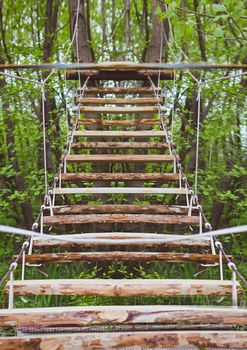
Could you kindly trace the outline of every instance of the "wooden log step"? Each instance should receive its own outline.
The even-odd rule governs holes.
[[[62,181],[137,181],[155,181],[161,182],[170,181],[174,182],[179,180],[179,174],[175,173],[62,173],[61,176]]]
[[[182,237],[178,235],[169,235],[150,233],[140,233],[118,232],[111,232],[109,233],[86,233],[80,234],[58,235],[64,239],[69,238],[74,240],[78,240],[78,242],[67,242],[52,238],[48,240],[44,240],[41,238],[34,238],[34,247],[38,248],[45,247],[57,247],[64,248],[80,246],[83,247],[112,246],[116,246],[122,245],[126,246],[126,242],[128,239],[128,246],[149,247],[155,247],[160,246],[170,248],[178,248],[185,247],[198,248],[196,247],[209,248],[210,246],[210,239],[203,236],[195,240],[185,239],[187,240],[177,241],[171,239],[176,238],[174,239]],[[162,243],[160,241],[162,238],[167,240],[168,238],[170,242]],[[109,244],[109,239],[111,241]]]
[[[78,149],[84,148],[89,149],[93,148],[98,149],[150,149],[164,149],[168,148],[168,144],[164,142],[76,142],[72,143],[71,148]]]
[[[107,119],[101,120],[91,119],[87,118],[89,119],[82,119],[78,120],[77,125],[86,125],[105,126],[135,126],[146,125],[144,126],[153,125],[161,125],[161,121],[160,120],[150,119],[130,120],[105,120]],[[166,120],[166,123],[168,123],[168,120]],[[75,121],[72,122],[75,123]]]
[[[30,335],[18,337],[4,337],[0,338],[0,344],[1,350],[26,350],[37,349],[48,350],[52,349],[67,350],[89,350],[96,349],[95,344],[97,345],[97,349],[105,350],[114,349],[166,349],[202,349],[206,348],[221,349],[246,349],[247,335],[247,331],[220,331],[216,330],[210,331],[197,330],[185,331],[145,331],[141,332],[132,331],[130,332],[111,332],[107,331],[103,333],[75,333]]]
[[[138,188],[132,187],[88,187],[78,188],[80,187],[74,188],[60,188],[58,187],[53,190],[54,195],[55,194],[118,194],[122,193],[129,194],[169,194],[184,195],[188,194],[188,190],[185,188],[154,188],[142,187]]]
[[[110,213],[122,213],[129,214],[138,213],[145,214],[145,213],[152,214],[150,213],[157,214],[181,214],[187,215],[189,208],[185,206],[167,205],[146,205],[124,204],[101,204],[97,205],[66,205],[54,207],[52,209],[54,214],[75,214]],[[195,206],[193,208],[193,212],[198,211]],[[46,207],[46,210],[50,211],[50,207]]]
[[[52,225],[59,224],[63,225],[70,224],[105,223],[141,223],[164,224],[181,224],[188,225],[199,224],[199,216],[171,215],[167,215],[133,214],[92,214],[88,215],[86,214],[82,215],[78,214],[79,215],[63,215],[47,216],[43,216],[44,224]]]
[[[133,107],[135,106],[129,107],[116,107],[98,106],[80,106],[80,112],[83,113],[100,113],[119,114],[126,114],[145,113],[158,113],[159,111],[159,107],[155,106],[151,106]]]
[[[127,81],[131,80],[146,81],[149,83],[148,77],[155,79],[159,78],[162,80],[172,80],[174,76],[173,70],[161,70],[160,72],[155,70],[142,70],[138,71],[128,70],[123,71],[115,70],[110,71],[106,70],[96,71],[98,70],[81,71],[78,75],[78,70],[67,70],[66,75],[67,80],[78,80],[80,74],[82,84],[84,80],[90,76],[90,81],[99,80]]]
[[[174,156],[172,155],[139,155],[117,154],[96,154],[88,155],[82,154],[84,155],[70,155],[66,156],[66,161],[69,163],[82,163],[89,162],[96,163],[100,162],[115,163],[151,163],[149,162],[156,163],[163,163],[174,162]]]
[[[1,350],[28,350],[34,349],[33,345],[35,345],[35,349],[50,350],[50,349],[69,350],[89,350],[96,349],[95,344],[97,344],[97,349],[105,350],[114,349],[152,349],[156,348],[163,349],[206,349],[242,349],[246,349],[247,335],[247,331],[220,331],[216,330],[212,331],[195,330],[187,331],[148,331],[143,332],[111,332],[107,331],[103,333],[75,333],[30,335],[18,337],[4,337],[0,338],[0,342]]]
[[[74,132],[74,136],[79,137],[77,136],[84,137],[122,137],[126,138],[131,137],[129,138],[142,137],[165,137],[166,135],[165,131],[148,130],[144,131],[116,131],[88,130],[77,130]]]
[[[101,87],[86,87],[85,92],[86,95],[91,94],[149,94],[153,95],[154,93],[154,89],[151,87],[139,87],[141,86],[135,87],[103,87],[99,86]],[[160,92],[162,88],[155,87],[155,91]],[[79,94],[82,89],[83,88],[78,88],[78,92]]]
[[[194,296],[199,295],[204,296],[230,296],[232,293],[232,281],[224,280],[211,280],[195,279],[191,280],[187,279],[49,279],[43,280],[15,280],[13,284],[14,292],[15,296],[28,295],[84,295],[107,296]],[[4,293],[8,295],[9,289],[9,281],[4,289]],[[239,282],[237,282],[237,292],[242,292]]]
[[[164,324],[179,324],[183,323],[190,324],[211,324],[242,325],[247,325],[247,308],[219,307],[202,307],[186,305],[136,305],[126,306],[122,305],[116,306],[110,305],[108,306],[81,306],[59,307],[27,308],[17,308],[12,310],[4,309],[0,309],[0,327],[14,326],[19,327],[33,327],[64,326],[73,325],[77,326],[113,324],[151,324],[155,323]]]
[[[153,104],[157,105],[157,103],[164,104],[164,97],[152,97],[132,98],[111,98],[89,97],[85,97],[79,98],[81,97],[76,97],[75,100],[75,104],[80,104],[78,103],[85,104],[105,104],[126,105],[138,105]]]
[[[219,259],[218,255],[206,254],[191,253],[151,252],[135,252],[117,251],[107,252],[75,252],[57,253],[53,253],[31,254],[26,256],[26,262],[33,264],[58,263],[70,263],[78,261],[98,262],[115,261],[122,261],[145,262],[151,262],[158,261],[168,263],[196,263],[209,264],[218,263]]]

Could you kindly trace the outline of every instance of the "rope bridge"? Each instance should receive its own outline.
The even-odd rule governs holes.
[[[247,342],[247,310],[239,307],[242,288],[236,277],[247,287],[247,282],[223,247],[220,237],[229,234],[247,232],[247,226],[213,231],[200,203],[197,194],[198,153],[199,147],[201,82],[198,81],[198,107],[195,184],[193,189],[184,171],[172,135],[175,109],[171,126],[166,118],[166,91],[160,87],[160,79],[167,79],[167,72],[163,77],[160,71],[161,67],[149,73],[141,68],[137,78],[146,84],[115,87],[110,81],[121,79],[127,71],[123,69],[114,71],[114,63],[108,81],[102,84],[101,69],[88,74],[88,70],[78,69],[76,74],[66,71],[66,79],[78,79],[78,87],[74,91],[74,117],[70,128],[66,115],[68,134],[65,149],[52,184],[48,190],[46,162],[45,97],[46,81],[41,84],[43,112],[43,127],[45,183],[45,197],[38,216],[30,231],[0,226],[1,233],[16,234],[27,238],[0,283],[9,299],[9,308],[0,312],[0,327],[16,327],[17,335],[0,338],[1,349],[26,349],[26,345],[47,349],[55,348],[68,349],[94,349],[95,343],[99,349],[156,348],[244,348]],[[26,269],[35,269],[43,265],[88,262],[104,266],[121,261],[131,268],[131,278],[97,278],[59,279],[25,279]],[[144,304],[132,305],[110,305],[14,308],[16,297],[50,295],[131,298],[164,298],[161,305]],[[219,269],[219,279],[182,279],[171,272],[172,278],[135,278],[135,270],[140,262],[151,264],[158,262],[172,268],[176,264],[195,264]],[[165,301],[175,297],[192,297],[211,298],[213,303],[217,297],[231,300],[232,307],[188,305],[165,305]],[[224,265],[232,270],[232,280],[224,279]],[[18,264],[22,267],[20,280],[13,278]],[[104,63],[101,68],[111,67],[110,63]],[[91,80],[97,81],[97,86],[91,86]],[[176,79],[171,73],[169,79]]]

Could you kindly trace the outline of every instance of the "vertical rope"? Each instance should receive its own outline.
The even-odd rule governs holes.
[[[176,75],[176,71],[174,68],[173,88],[172,89],[172,111],[171,128],[171,136],[173,136],[174,121],[175,111],[175,89]]]
[[[196,196],[197,196],[198,184],[198,168],[199,154],[199,150],[200,132],[200,121],[201,103],[201,86],[199,82],[198,86],[197,105],[197,126],[196,145],[196,155],[195,174],[195,180],[194,191]]]
[[[162,59],[163,47],[163,31],[161,30],[160,36],[161,34],[160,43],[160,52],[159,59],[159,63],[162,63]],[[161,71],[159,67],[158,76],[158,92],[159,94],[160,82]]]
[[[45,174],[44,175],[45,191],[45,195],[47,195],[48,184],[47,173],[47,157],[46,138],[46,128],[45,121],[46,123],[45,112],[45,100],[46,102],[45,94],[45,90],[44,83],[43,81],[42,90],[42,114],[43,132],[43,150],[44,166],[44,170]]]

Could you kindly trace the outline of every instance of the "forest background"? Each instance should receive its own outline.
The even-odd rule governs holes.
[[[25,0],[0,0],[0,63],[72,62],[77,60],[81,62],[126,60],[133,61],[158,62],[161,54],[163,62],[247,63],[247,2],[238,0],[211,1],[205,0],[172,1],[144,0],[80,0],[79,32],[79,58],[74,53],[74,44],[70,45],[76,16],[77,0]],[[246,77],[242,76],[202,85],[201,96],[199,171],[199,197],[208,218],[214,229],[247,224],[247,177],[246,162],[247,158]],[[44,176],[41,89],[39,85],[0,75],[0,224],[30,228],[39,210],[44,194]],[[168,117],[172,117],[173,96],[175,95],[174,136],[185,170],[193,185],[196,156],[196,141],[198,85],[186,70],[176,71],[176,81],[166,82]],[[75,82],[64,82],[64,71],[55,71],[46,88],[46,105],[45,112],[47,135],[47,147],[49,178],[51,182],[61,155],[66,135],[65,114],[67,92]],[[245,235],[224,238],[226,250],[235,256],[240,270],[246,276],[247,239]],[[0,276],[4,273],[18,244],[18,238],[1,235],[0,248]],[[203,81],[233,74],[228,70],[193,71],[196,78]],[[39,71],[5,72],[40,81],[47,77],[48,73]]]

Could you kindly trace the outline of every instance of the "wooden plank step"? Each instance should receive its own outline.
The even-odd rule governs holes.
[[[79,261],[99,262],[114,261],[123,261],[146,262],[151,262],[158,261],[168,263],[196,263],[209,264],[218,263],[219,259],[218,255],[206,254],[191,253],[157,252],[135,252],[117,251],[107,252],[75,252],[57,253],[53,253],[31,254],[26,256],[26,262],[33,264],[58,263],[69,263]]]
[[[85,92],[86,95],[91,94],[149,94],[153,95],[154,93],[154,89],[151,87],[139,87],[141,86],[135,87],[103,87],[99,86],[101,87],[86,87]],[[157,92],[161,91],[161,88],[156,87],[155,89]],[[79,94],[82,89],[83,88],[78,88],[78,89]]]
[[[121,305],[117,306],[113,305],[107,306],[79,306],[57,307],[29,308],[17,308],[12,310],[4,309],[0,309],[0,327],[12,326],[21,327],[47,327],[51,325],[56,326],[63,326],[73,325],[77,326],[113,324],[151,324],[155,323],[164,324],[179,324],[183,323],[190,324],[211,324],[242,325],[247,325],[247,308],[219,307],[203,307],[187,305],[133,305],[129,306]]]
[[[156,181],[160,182],[169,181],[179,181],[179,174],[175,173],[62,173],[61,176],[62,181],[137,181]]]
[[[158,113],[159,111],[159,107],[155,106],[151,106],[133,107],[135,106],[129,107],[116,107],[98,106],[80,106],[80,112],[83,113],[87,113],[91,112],[98,113],[120,114],[126,114],[145,113]]]
[[[117,349],[173,349],[202,349],[206,348],[221,349],[246,349],[247,335],[247,331],[220,331],[216,330],[210,331],[197,330],[183,331],[145,331],[139,332],[134,331],[128,332],[111,332],[107,331],[103,333],[75,333],[30,335],[18,337],[4,337],[0,338],[0,344],[1,350],[27,350],[36,349],[49,350],[53,349],[66,350],[89,350],[96,349],[95,344],[97,348],[102,350]]]
[[[155,79],[159,78],[162,80],[172,80],[174,76],[173,70],[161,70],[160,72],[155,70],[142,70],[138,71],[128,70],[121,71],[123,70],[103,70],[99,71],[95,70],[89,70],[87,71],[80,71],[81,82],[83,83],[88,77],[90,74],[90,81],[106,80],[121,81],[127,81],[131,80],[144,81],[149,83],[148,77]],[[79,75],[77,70],[67,70],[66,75],[67,80],[78,80]]]
[[[88,149],[92,148],[99,149],[105,149],[103,148],[110,149],[164,149],[168,148],[168,144],[164,142],[74,142],[76,143],[72,143],[71,148],[78,149],[84,148]]]
[[[92,130],[77,130],[74,132],[74,136],[87,137],[123,137],[127,138],[129,137],[133,138],[138,137],[165,137],[166,135],[165,131],[148,130],[142,131],[112,131]]]
[[[13,284],[14,292],[15,296],[28,295],[82,295],[115,296],[193,296],[197,295],[208,296],[230,296],[232,292],[232,281],[224,280],[211,280],[195,279],[191,280],[187,279],[155,279],[47,279],[43,280],[15,280]],[[9,281],[4,290],[4,294],[8,294],[9,288]],[[239,282],[237,282],[237,290],[240,294],[241,290]]]
[[[144,126],[153,125],[161,125],[161,121],[160,120],[150,119],[130,120],[105,120],[107,119],[101,120],[91,119],[87,118],[89,119],[81,119],[77,121],[77,125],[86,125],[105,126],[135,126],[146,125]],[[166,120],[166,123],[168,123],[168,120]],[[72,122],[75,123],[75,121]]]
[[[124,204],[101,204],[97,205],[66,205],[54,207],[52,209],[54,214],[77,214],[100,213],[123,213],[127,214],[140,213],[144,214],[145,213],[152,214],[150,213],[157,214],[182,214],[187,215],[189,208],[185,206],[167,205],[146,205]],[[193,206],[193,212],[198,210]],[[50,207],[47,207],[46,210],[50,210]]]
[[[90,97],[85,97],[79,98],[81,97],[76,97],[75,100],[75,104],[80,104],[78,103],[85,104],[105,104],[126,105],[138,105],[153,104],[157,105],[157,103],[164,104],[164,97],[152,97],[132,98],[110,98]]]
[[[199,224],[200,221],[198,216],[173,215],[135,214],[86,214],[82,215],[78,214],[79,215],[63,215],[47,216],[43,216],[44,224],[54,225],[60,224],[58,225],[73,224],[104,223],[141,223],[164,224],[183,224],[188,225]]]
[[[55,194],[118,194],[122,193],[129,194],[169,194],[184,195],[188,194],[188,190],[185,188],[159,188],[137,187],[139,188],[131,187],[93,187],[61,188],[58,187],[53,190],[54,195]]]
[[[67,238],[75,240],[80,240],[80,242],[67,242],[52,238],[49,240],[44,240],[41,238],[34,238],[34,247],[38,248],[45,247],[55,247],[66,248],[76,246],[86,247],[105,246],[119,246],[123,245],[126,246],[126,242],[128,239],[128,246],[151,247],[155,247],[159,246],[171,248],[175,248],[188,247],[195,248],[199,247],[208,248],[210,247],[210,239],[203,236],[195,240],[190,240],[188,239],[180,241],[172,241],[173,237],[174,239],[182,237],[178,235],[169,235],[150,233],[140,233],[118,232],[112,232],[108,233],[86,233],[80,234],[58,235],[65,239]],[[160,239],[169,239],[170,241],[166,243],[161,243]],[[109,239],[111,241],[109,244]]]
[[[84,155],[70,155],[66,156],[66,161],[70,163],[92,162],[95,163],[102,162],[113,163],[151,163],[149,162],[156,163],[163,163],[174,162],[174,156],[172,155],[139,155],[117,154],[96,154],[88,155],[82,154]]]

